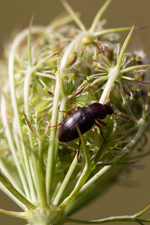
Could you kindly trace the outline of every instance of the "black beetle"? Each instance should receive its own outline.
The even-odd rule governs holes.
[[[99,121],[103,119],[107,116],[108,113],[110,115],[115,112],[114,111],[112,107],[110,105],[97,103],[93,103],[88,106],[88,108],[84,107],[80,108],[68,117],[61,125],[58,132],[58,137],[59,141],[64,142],[68,142],[73,140],[80,137],[77,129],[77,127],[79,128],[81,133],[83,134],[89,130],[97,122],[94,120],[98,120]]]

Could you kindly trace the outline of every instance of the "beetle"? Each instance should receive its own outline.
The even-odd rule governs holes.
[[[80,108],[68,117],[61,125],[58,131],[58,137],[59,141],[64,142],[68,142],[80,137],[79,136],[78,129],[80,130],[81,134],[83,134],[90,130],[94,124],[98,125],[96,122],[96,120],[100,122],[100,123],[104,125],[105,123],[100,120],[104,119],[107,115],[110,115],[114,113],[114,112],[113,108],[109,105],[108,104],[92,103],[94,104],[90,104],[87,108],[85,107]]]

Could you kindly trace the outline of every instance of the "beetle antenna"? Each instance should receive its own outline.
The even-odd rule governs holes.
[[[113,114],[121,117],[127,119],[127,120],[132,122],[136,124],[137,126],[137,123],[133,120],[130,118],[118,113],[114,112],[113,113]],[[113,106],[111,102],[110,104],[113,109],[112,105]]]
[[[132,122],[136,124],[137,126],[137,123],[133,120],[130,118],[118,113],[114,112],[113,114],[114,114],[123,118],[127,119],[127,120]]]

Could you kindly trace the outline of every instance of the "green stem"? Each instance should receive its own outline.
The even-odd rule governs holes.
[[[109,76],[109,78],[107,82],[104,90],[102,94],[99,102],[102,104],[103,104],[108,100],[109,96],[110,93],[114,85],[114,84],[120,73],[118,67],[113,67],[115,68],[110,69]]]
[[[43,149],[42,147],[43,141],[39,141],[39,155],[38,170],[39,171],[38,178],[38,183],[39,191],[38,190],[39,201],[41,202],[41,206],[43,209],[46,205],[47,207],[46,195],[45,180],[44,162],[43,155]]]
[[[150,66],[150,65],[138,65],[134,66],[131,66],[122,70],[121,71],[122,75],[124,73],[132,72],[130,71],[137,70],[145,68],[149,68]]]
[[[2,193],[4,193],[16,204],[24,211],[26,211],[26,206],[15,197],[1,182],[0,185],[0,190],[4,192]]]
[[[39,72],[36,72],[35,75],[38,76],[42,77],[46,77],[50,79],[56,80],[56,77],[50,74],[43,73]]]
[[[82,31],[85,31],[86,30],[84,25],[81,21],[77,15],[67,2],[65,0],[61,0],[65,8],[69,13],[73,19]]]
[[[25,212],[17,212],[9,211],[1,209],[0,208],[0,213],[6,215],[6,216],[10,216],[19,218],[27,220],[25,219],[27,219],[26,214]]]
[[[130,31],[126,39],[125,40],[120,52],[117,62],[117,65],[120,69],[121,67],[122,59],[123,59],[125,51],[127,47],[127,45],[128,45],[132,35],[135,25],[135,23],[130,30]]]
[[[16,190],[13,186],[5,177],[1,172],[0,175],[0,180],[7,189],[19,200],[29,209],[34,209],[37,208],[22,195]]]
[[[60,204],[59,208],[62,210],[67,206],[65,205],[68,205],[75,197],[80,190],[81,188],[82,187],[89,176],[91,172],[91,170],[89,169],[87,169],[87,164],[85,164],[85,166],[81,175],[75,186],[73,190],[67,198]]]
[[[60,199],[69,181],[71,176],[72,176],[74,170],[78,162],[77,158],[77,154],[76,154],[72,163],[70,166],[68,171],[62,183],[56,196],[53,203],[54,205],[58,205]]]
[[[5,131],[8,142],[10,149],[11,152],[15,163],[16,165],[17,170],[21,181],[22,183],[23,188],[28,198],[30,196],[29,192],[29,188],[27,184],[27,182],[25,178],[25,173],[24,175],[23,169],[19,161],[17,152],[16,148],[14,144],[13,138],[10,128],[8,124],[6,108],[5,100],[3,96],[1,94],[1,112],[3,124],[5,128]]]
[[[91,165],[90,160],[89,153],[86,147],[85,142],[83,138],[83,136],[80,131],[78,128],[78,131],[81,139],[82,147],[84,151],[85,157],[85,165],[83,171],[76,184],[73,190],[67,198],[61,203],[59,207],[62,209],[64,209],[66,205],[68,205],[75,197],[85,182],[88,178],[92,170],[90,166]],[[74,158],[75,164],[76,167],[77,160],[76,162]]]
[[[127,146],[122,149],[122,153],[128,153],[131,148],[133,148],[134,145],[136,145],[146,130],[149,125],[149,123],[145,124],[147,123],[143,120],[140,120],[139,123],[139,129],[136,134]]]
[[[55,17],[55,19],[51,21],[47,29],[47,33],[49,33],[56,29],[65,25],[72,21],[73,19],[71,15],[67,15],[67,16],[63,13],[60,15]],[[81,16],[80,15],[80,13],[76,12],[77,17]]]
[[[97,25],[100,19],[107,8],[111,1],[112,0],[107,0],[104,4],[100,9],[95,17],[91,26],[90,30],[89,30],[91,33],[95,31]]]
[[[29,94],[30,80],[33,73],[33,68],[29,67],[26,74],[24,82],[24,105],[25,113],[30,123],[30,118],[29,101]],[[35,191],[35,186],[33,177],[37,182],[37,178],[38,176],[36,172],[37,172],[37,169],[36,162],[34,154],[31,154],[32,158],[32,163],[34,164],[32,172],[31,173],[31,168],[29,165],[29,171],[28,171],[30,175],[29,178],[29,185],[31,193],[32,199],[35,201],[37,199]],[[33,136],[32,132],[29,126],[27,126],[29,139],[30,145],[31,150],[34,151]],[[30,161],[28,157],[28,162],[30,165]]]
[[[32,57],[31,44],[31,28],[33,20],[33,17],[32,17],[29,28],[28,37],[28,53],[29,65],[32,66]]]
[[[148,210],[150,206],[147,207],[139,213],[137,214],[136,214],[129,216],[131,215],[121,216],[116,216],[108,217],[103,219],[95,220],[81,220],[69,218],[66,218],[65,222],[68,223],[66,222],[71,222],[79,224],[98,224],[112,222],[126,222],[124,221],[133,222],[138,222],[136,223],[145,222],[150,222],[150,219],[146,219],[138,218],[139,217]]]
[[[24,107],[25,113],[27,117],[29,122],[31,121],[30,117],[29,102],[29,90],[31,77],[33,73],[33,68],[29,67],[27,70],[27,72],[25,76],[24,85]],[[30,146],[33,151],[34,146],[33,148],[33,138],[31,130],[29,126],[27,126],[29,135],[30,145]]]
[[[133,215],[120,216],[116,216],[108,217],[103,219],[95,220],[81,220],[70,218],[65,218],[65,223],[70,222],[76,223],[79,224],[98,224],[112,222],[122,222],[126,221],[131,222],[135,222],[139,223],[146,222],[150,222],[150,219],[143,219],[138,217],[142,216],[150,207],[150,205],[148,205],[144,210],[140,211],[140,212]]]
[[[94,158],[92,162],[92,166],[95,167],[96,167],[97,164],[100,159],[101,155],[102,157],[103,152],[106,147],[106,145],[109,143],[105,141],[103,141],[99,149]],[[105,140],[108,140],[111,134],[113,129],[114,124],[111,120],[111,122],[108,129],[107,133],[105,137]]]
[[[94,85],[99,82],[103,81],[108,80],[108,76],[103,76],[99,78],[94,80],[90,85],[90,87]]]
[[[52,187],[54,174],[54,170],[55,154],[55,150],[56,132],[56,127],[54,127],[50,129],[50,137],[49,142],[48,157],[47,161],[46,176],[46,185],[47,199],[48,203],[50,202]],[[60,88],[58,74],[57,75],[56,84],[54,96],[53,107],[52,113],[51,126],[53,126],[57,124],[58,107],[60,92]]]
[[[30,181],[30,184],[32,184],[32,180],[31,171],[28,155],[27,149],[26,149],[23,136],[22,128],[19,114],[15,87],[14,72],[15,56],[18,46],[24,41],[28,34],[29,29],[26,29],[20,33],[19,34],[15,39],[11,46],[8,62],[8,68],[10,87],[11,99],[14,113],[16,125],[16,130],[17,128],[18,135],[20,138],[20,144],[21,148],[19,147],[20,152],[20,156],[22,156],[22,162],[25,162],[25,164],[21,164],[24,166],[24,171],[27,171],[26,175],[28,180]],[[44,29],[41,27],[35,27],[32,29],[32,33],[44,33]],[[30,190],[34,190],[33,185],[32,186],[32,188],[30,185]],[[30,196],[28,195],[30,194],[26,193],[28,197]],[[30,191],[33,192],[34,194],[34,191]]]
[[[4,160],[0,157],[0,168],[2,172],[5,176],[6,177],[7,177],[14,187],[23,195],[24,194],[22,190],[12,175],[8,169],[8,168],[5,164]]]
[[[93,36],[96,37],[107,34],[112,33],[122,32],[131,30],[131,27],[126,27],[122,28],[116,28],[106,29],[96,32],[93,33]]]
[[[81,140],[81,146],[84,152],[85,158],[85,168],[88,170],[86,171],[90,171],[90,166],[91,164],[89,152],[87,148],[82,134],[81,133],[79,128],[77,126],[77,128],[79,135],[79,136]]]

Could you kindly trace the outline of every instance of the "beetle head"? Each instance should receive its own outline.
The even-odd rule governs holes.
[[[107,114],[111,115],[112,113],[113,115],[114,111],[112,107],[110,105],[104,104],[105,109]]]

